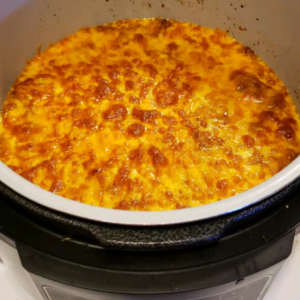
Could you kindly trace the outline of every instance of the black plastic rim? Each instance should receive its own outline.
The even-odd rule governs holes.
[[[15,205],[20,209],[29,214],[33,219],[51,226],[59,228],[64,228],[66,232],[71,232],[80,236],[85,240],[97,242],[98,245],[108,249],[142,250],[174,249],[191,247],[208,244],[217,241],[229,231],[240,227],[244,224],[261,216],[268,213],[268,211],[279,205],[300,187],[300,179],[298,179],[280,192],[261,202],[245,209],[228,215],[199,222],[169,226],[153,227],[137,227],[107,224],[88,221],[54,211],[39,205],[21,196],[4,185],[0,182],[0,192],[3,199]]]

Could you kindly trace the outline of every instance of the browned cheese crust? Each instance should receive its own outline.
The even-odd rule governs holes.
[[[170,210],[197,206],[214,202],[243,192],[265,181],[281,170],[299,155],[299,120],[297,110],[284,84],[266,64],[249,48],[236,41],[225,32],[206,28],[191,24],[159,19],[146,20],[124,20],[106,25],[83,29],[52,46],[31,60],[13,86],[5,102],[0,125],[0,159],[21,176],[47,190],[70,199],[101,207],[129,210]]]

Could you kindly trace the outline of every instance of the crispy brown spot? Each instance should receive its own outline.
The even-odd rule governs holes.
[[[265,126],[260,122],[252,122],[254,123],[250,123],[249,127],[249,131],[252,132],[257,133],[261,132],[262,133],[270,133],[272,131],[269,127]]]
[[[42,97],[43,93],[42,93],[35,89],[33,89],[30,91],[30,95],[33,97],[38,98],[38,99]]]
[[[168,133],[164,136],[163,141],[163,143],[167,143],[174,142],[175,141],[175,137],[170,133]]]
[[[51,79],[55,78],[53,75],[49,74],[39,74],[35,76],[35,79],[39,79],[38,80],[40,79],[43,80],[47,79]]]
[[[115,89],[110,86],[107,82],[107,81],[100,78],[98,80],[98,86],[95,91],[97,99],[102,100],[106,100],[106,99],[110,100],[112,95],[113,94],[115,93]]]
[[[124,51],[124,56],[128,57],[133,56],[135,52],[127,49],[127,50]]]
[[[255,103],[261,103],[265,101],[266,100],[269,87],[267,86],[262,82],[254,75],[246,72],[242,70],[237,70],[233,72],[232,72],[230,76],[230,80],[234,82],[236,86],[236,90],[241,93],[245,95],[243,95],[244,100],[252,101]]]
[[[129,155],[129,160],[137,164],[138,166],[141,163],[143,158],[144,152],[141,147],[140,149],[140,147],[136,149],[131,151]]]
[[[37,152],[42,156],[46,156],[50,153],[51,149],[51,144],[48,142],[43,142],[45,143],[41,143],[35,148],[37,148]]]
[[[228,184],[226,179],[222,180],[217,181],[217,185],[216,185],[218,190],[222,191],[226,191],[228,187]]]
[[[13,126],[12,130],[12,134],[18,137],[20,141],[27,141],[28,137],[28,136],[40,133],[42,129],[38,127],[29,122],[26,122],[26,123],[19,125],[17,125]]]
[[[241,182],[241,178],[238,176],[234,176],[233,175],[232,180],[235,184],[239,184]]]
[[[114,96],[114,100],[117,101],[122,101],[124,98],[124,94],[120,93],[122,92],[117,91]]]
[[[244,135],[242,138],[244,144],[249,148],[251,148],[255,146],[255,139],[253,138],[249,135]]]
[[[150,147],[148,151],[148,153],[151,157],[152,155],[152,162],[154,167],[162,167],[167,166],[169,162],[168,160],[157,147],[151,146]]]
[[[173,198],[173,193],[169,191],[165,192],[165,195],[168,200],[172,200]]]
[[[184,68],[185,67],[183,63],[180,63],[176,65],[175,68],[177,71],[182,71]]]
[[[130,103],[136,104],[140,104],[141,103],[141,99],[134,96],[131,96],[129,102],[130,100]]]
[[[186,116],[186,112],[183,110],[178,110],[177,113],[181,118],[185,118]]]
[[[161,19],[160,21],[161,27],[162,29],[166,29],[172,26],[172,21],[170,21],[166,19]]]
[[[279,119],[276,114],[275,112],[269,111],[264,111],[260,113],[258,117],[259,117],[259,121],[263,123],[263,122],[268,120],[273,122],[277,124],[279,123]]]
[[[149,73],[149,74],[153,79],[158,73],[154,66],[150,64],[146,64],[143,66],[143,70]]]
[[[33,182],[34,178],[38,171],[38,170],[42,167],[38,165],[38,166],[30,168],[30,169],[23,171],[20,175],[24,178],[31,182]]]
[[[82,112],[82,110],[80,109],[73,109],[71,112],[71,114],[72,118],[77,119],[81,116]]]
[[[200,126],[204,128],[207,128],[208,127],[208,123],[202,119],[200,119],[199,122]]]
[[[163,116],[162,119],[163,123],[167,125],[175,125],[177,122],[176,118],[175,118],[171,116]]]
[[[278,130],[279,135],[284,138],[288,140],[293,139],[295,138],[295,134],[294,129],[288,124],[284,124],[286,125],[281,126]]]
[[[58,121],[62,121],[69,118],[71,116],[68,114],[59,114],[58,116],[57,114],[57,119]]]
[[[75,127],[82,128],[84,128],[92,130],[97,129],[97,121],[92,118],[87,118],[80,120],[76,121],[73,123]]]
[[[156,94],[156,102],[159,107],[165,108],[165,107],[177,104],[179,100],[179,96],[177,92],[172,90],[166,90],[160,89]]]
[[[120,62],[119,61],[118,68],[124,71],[127,71],[132,69],[132,66],[130,62],[126,60],[124,60]]]
[[[10,169],[17,173],[20,173],[21,172],[21,168],[16,166],[8,165],[7,165]]]
[[[135,83],[133,81],[127,80],[125,84],[126,90],[127,91],[133,90],[135,86]]]
[[[152,84],[150,81],[149,83],[143,84],[141,85],[139,97],[143,99],[147,97],[148,92],[149,88],[153,85]]]
[[[127,129],[128,134],[131,136],[136,138],[139,137],[143,136],[145,132],[145,128],[142,124],[136,123],[131,125],[127,128]]]
[[[128,168],[129,167],[121,167],[118,171],[118,172],[114,179],[113,184],[114,192],[116,192],[117,193],[120,189],[125,187],[126,188],[128,189],[131,181],[129,177],[130,172]]]
[[[175,203],[176,210],[177,209],[184,209],[189,207],[185,204],[181,203]]]
[[[116,205],[115,204],[114,209],[121,210],[130,210],[132,207],[133,209],[132,202],[127,201],[123,200],[121,201]]]
[[[172,52],[177,50],[178,49],[178,45],[174,42],[170,43],[167,45],[168,50]]]
[[[111,106],[110,107],[110,108],[104,112],[103,113],[103,118],[106,120],[123,120],[125,119],[128,112],[125,106],[121,104],[115,104]]]
[[[50,192],[55,193],[59,193],[64,190],[65,187],[63,182],[59,180],[55,181],[54,181],[51,186],[50,188]]]
[[[241,51],[241,53],[245,54],[245,55],[254,58],[252,57],[256,57],[256,55],[254,51],[249,47],[244,46]]]
[[[72,150],[73,149],[73,145],[71,141],[67,141],[67,142],[61,144],[61,150],[65,152],[68,152]]]
[[[196,42],[196,40],[195,40],[190,37],[185,37],[184,40],[185,40],[189,43],[191,44],[195,44]]]
[[[285,157],[287,162],[285,163],[288,164],[290,163],[297,158],[299,154],[298,154],[292,149],[286,149],[285,152]]]
[[[254,151],[251,157],[247,159],[247,164],[250,165],[260,165],[263,161],[260,153],[258,152],[260,151]]]
[[[210,46],[206,38],[202,38],[201,46],[204,48],[202,49],[206,51],[207,49],[208,51],[209,46]]]
[[[112,45],[111,48],[112,50],[116,50],[121,48],[120,45]]]
[[[24,87],[28,87],[34,84],[34,79],[32,78],[28,78],[22,82],[19,82],[16,86],[15,88]]]
[[[211,133],[209,132],[202,131],[204,132],[202,132],[198,130],[193,130],[195,129],[191,128],[191,133],[197,145],[200,149],[209,149],[214,147],[218,147],[223,145],[224,141],[222,138],[216,137],[211,136]]]
[[[18,147],[18,150],[22,151],[23,150],[28,151],[32,151],[35,147],[35,145],[33,143],[29,143]]]
[[[139,201],[133,199],[127,200],[123,200],[118,203],[114,208],[114,209],[125,210],[134,210],[145,211],[149,210],[149,206],[151,205],[151,200],[143,196],[141,200]]]
[[[15,103],[9,103],[4,106],[6,111],[10,111],[15,109],[17,107]]]
[[[272,109],[275,108],[283,109],[285,108],[287,103],[286,102],[285,97],[283,93],[279,93],[271,97],[271,99],[268,104],[268,108]]]
[[[283,124],[297,125],[297,123],[295,119],[291,118],[285,118],[280,122]]]
[[[139,43],[143,43],[145,40],[143,35],[141,34],[135,34],[134,39],[133,40]]]
[[[141,65],[142,63],[143,62],[139,59],[137,58],[133,58],[135,59],[132,59],[132,63],[135,65]]]
[[[37,174],[38,171],[43,168],[47,170],[47,172],[52,173],[54,173],[55,172],[56,164],[55,160],[47,160],[27,170],[23,171],[20,175],[26,179],[32,182],[33,182],[34,178]]]
[[[109,75],[110,79],[115,80],[117,79],[120,74],[121,73],[115,70],[111,70],[113,71],[108,72],[108,77]]]
[[[96,45],[91,41],[86,41],[81,45],[84,47],[86,47],[93,50],[96,49]]]
[[[158,131],[160,134],[164,134],[166,131],[166,129],[162,127],[161,128],[160,127]]]
[[[209,56],[205,62],[206,64],[206,66],[209,71],[213,70],[216,66],[221,65],[224,63],[219,62],[216,60],[211,56]]]
[[[140,120],[141,121],[147,123],[154,123],[156,119],[160,116],[160,113],[156,110],[140,110],[139,108],[135,107],[132,112],[133,117]]]
[[[66,78],[66,81],[71,83],[77,81],[77,78],[74,76],[68,76],[70,77]]]

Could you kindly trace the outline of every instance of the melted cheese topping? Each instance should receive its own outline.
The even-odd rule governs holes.
[[[0,159],[17,173],[40,187],[70,199],[101,207],[130,210],[169,210],[197,206],[214,202],[243,192],[265,181],[290,163],[299,155],[299,120],[296,108],[285,86],[269,67],[249,48],[236,41],[225,32],[180,22],[157,19],[126,20],[106,25],[83,29],[49,48],[31,60],[12,88],[4,104],[0,133]]]

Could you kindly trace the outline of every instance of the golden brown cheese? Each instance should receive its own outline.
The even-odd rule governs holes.
[[[0,159],[17,173],[43,188],[59,195],[88,204],[109,208],[132,210],[171,210],[208,204],[243,192],[263,182],[281,170],[299,155],[299,120],[296,108],[285,86],[269,67],[249,48],[244,46],[222,31],[169,20],[151,19],[145,20],[125,20],[106,25],[83,29],[49,48],[31,60],[12,88],[4,104],[0,133]]]

